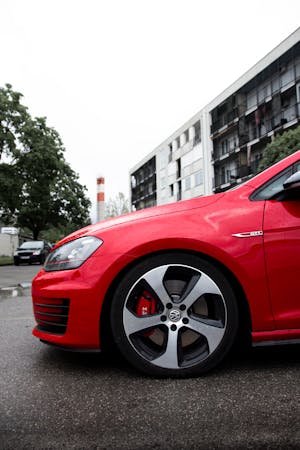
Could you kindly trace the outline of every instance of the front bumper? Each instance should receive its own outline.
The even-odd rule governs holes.
[[[33,255],[29,256],[14,256],[14,263],[17,264],[25,263],[29,264],[34,263],[43,263],[45,259],[43,255]]]
[[[33,335],[41,340],[50,344],[72,350],[99,350],[101,346],[101,335],[100,322],[102,308],[106,294],[116,276],[133,260],[132,256],[124,255],[117,253],[106,253],[104,248],[101,248],[101,254],[91,256],[82,266],[77,269],[52,272],[46,272],[43,268],[35,277],[32,284],[32,291],[33,307],[37,322],[42,318],[36,312],[41,310],[40,305],[49,305],[42,309],[46,313],[53,308],[55,314],[66,316],[60,306],[68,306],[67,321],[65,317],[65,329],[48,327],[48,331],[38,324],[33,330]],[[59,310],[55,312],[58,303]]]
[[[55,272],[46,272],[43,270],[34,278],[32,285],[32,292],[33,308],[37,324],[33,331],[33,335],[43,341],[65,348],[99,349],[100,345],[100,314],[103,301],[103,290],[101,291],[97,282],[93,282],[93,277],[88,278],[86,275],[86,265],[84,270],[81,268],[74,270]]]

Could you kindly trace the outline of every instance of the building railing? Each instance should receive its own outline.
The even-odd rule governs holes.
[[[132,189],[135,189],[147,181],[149,181],[152,177],[156,176],[156,172],[154,171],[151,172],[141,176],[140,174],[138,175],[134,175],[135,177],[136,186]]]
[[[274,95],[278,94],[291,86],[292,87],[296,82],[298,78],[291,74],[290,78],[284,82],[278,77],[273,79],[268,86],[262,86],[257,88],[256,95],[252,97],[252,101],[250,104],[248,99],[246,107],[248,111],[254,108],[258,108],[262,104],[271,99]]]
[[[243,165],[236,168],[230,170],[226,170],[225,172],[220,174],[216,174],[215,179],[215,186],[213,187],[217,188],[223,185],[228,184],[234,184],[238,178],[239,179],[240,179],[245,177],[251,174],[251,169],[248,165]]]
[[[255,110],[259,108],[259,106],[263,104],[268,99],[272,99],[272,97],[291,85],[293,86],[296,82],[296,78],[292,78],[284,83],[277,79],[270,89],[263,88],[258,90],[256,94],[256,100],[252,104],[247,104],[247,110],[253,109]],[[211,135],[217,131],[234,120],[235,118],[239,117],[238,111],[238,107],[235,108],[221,116],[218,120],[212,123],[211,128]]]
[[[248,141],[252,141],[252,140],[266,136],[268,133],[277,128],[295,120],[296,119],[300,118],[300,103],[295,103],[295,104],[290,106],[290,107],[283,110],[278,114],[274,115],[268,119],[262,120],[260,124],[249,126],[248,137]]]
[[[218,120],[212,123],[211,128],[211,132],[212,134],[223,127],[223,126],[227,125],[231,122],[236,118],[238,117],[238,107],[234,108],[230,111],[221,116]]]
[[[218,161],[222,159],[224,156],[224,158],[230,156],[230,155],[235,153],[236,149],[240,148],[238,147],[240,146],[236,145],[235,146],[228,148],[229,149],[225,152],[221,150],[223,149],[217,148],[217,149],[213,151],[212,156],[213,161]]]

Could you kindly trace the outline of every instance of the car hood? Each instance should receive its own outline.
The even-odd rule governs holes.
[[[95,224],[83,228],[69,235],[56,244],[54,248],[55,248],[65,243],[83,236],[92,235],[98,235],[100,231],[128,223],[138,222],[159,216],[182,212],[193,209],[207,206],[217,201],[225,195],[225,193],[211,195],[200,197],[173,203],[161,206],[153,207],[130,213],[114,218],[104,220]]]

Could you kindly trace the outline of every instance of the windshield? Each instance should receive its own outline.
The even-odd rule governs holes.
[[[43,241],[27,241],[29,242],[24,242],[20,247],[20,249],[42,249],[43,247]]]

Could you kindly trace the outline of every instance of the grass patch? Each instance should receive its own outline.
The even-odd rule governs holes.
[[[7,256],[0,256],[0,266],[4,265],[8,265],[13,264],[13,257]]]

